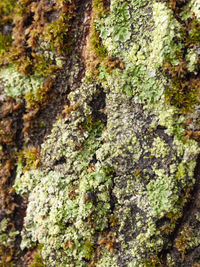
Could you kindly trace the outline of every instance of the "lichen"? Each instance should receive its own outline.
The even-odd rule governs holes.
[[[197,69],[198,59],[198,54],[196,50],[195,52],[192,48],[188,53],[186,57],[188,64],[188,70],[191,72],[195,71]]]
[[[15,187],[17,192],[28,196],[28,204],[22,236],[22,248],[33,246],[38,242],[43,244],[42,257],[49,266],[88,266],[97,262],[97,266],[132,266],[141,267],[155,262],[160,264],[158,256],[167,245],[169,235],[175,228],[177,221],[182,215],[183,208],[188,199],[188,191],[195,184],[194,171],[199,150],[197,142],[185,136],[184,123],[187,117],[177,102],[167,101],[165,91],[174,78],[161,69],[166,59],[175,67],[179,65],[178,50],[182,58],[183,42],[176,44],[175,37],[179,37],[182,27],[167,4],[144,1],[118,1],[112,0],[109,12],[94,21],[95,31],[99,32],[103,46],[107,49],[108,57],[117,57],[124,63],[123,68],[112,68],[108,71],[102,61],[94,67],[98,68],[97,81],[92,77],[89,69],[87,78],[82,80],[82,86],[74,89],[68,96],[70,104],[64,111],[65,117],[57,120],[50,135],[46,139],[41,148],[41,166],[35,171],[29,170],[23,173],[19,163]],[[117,251],[113,249],[102,252],[99,237],[113,228],[116,237]],[[101,118],[100,111],[94,110],[99,102],[105,101],[103,111],[106,115],[106,123]],[[118,218],[118,224],[114,226],[108,221],[110,215]],[[162,229],[168,223],[171,227],[164,238]],[[193,101],[189,107],[194,108]]]
[[[106,250],[103,254],[102,258],[96,263],[96,266],[99,267],[118,267],[118,263],[117,265],[115,256],[107,251]]]
[[[75,93],[71,93],[69,97],[73,107],[73,98],[80,100],[77,102],[78,109],[71,110],[66,119],[59,120],[54,127],[52,133],[42,147],[42,161],[48,163],[43,171],[26,171],[23,175],[22,168],[19,161],[15,186],[17,192],[27,196],[28,195],[29,204],[26,213],[25,224],[25,228],[22,234],[23,237],[21,245],[22,249],[34,245],[37,241],[44,245],[42,249],[42,255],[45,261],[54,266],[61,266],[58,264],[74,264],[77,266],[86,266],[85,258],[91,260],[93,259],[96,245],[95,241],[97,233],[105,231],[109,224],[110,203],[110,190],[112,186],[112,169],[108,164],[91,162],[99,146],[101,146],[100,141],[101,133],[103,129],[103,125],[101,121],[93,121],[90,108],[85,104],[86,97],[84,93],[88,92],[87,102],[97,89],[93,86],[84,86]],[[66,158],[66,163],[60,165],[59,162],[62,158]],[[54,166],[52,171],[48,171],[48,165]],[[57,142],[57,146],[52,146],[56,136]],[[66,124],[68,120],[72,123]],[[81,93],[83,98],[79,98]],[[59,129],[63,129],[61,133]]]
[[[122,1],[114,1],[116,2],[112,2],[109,15],[101,20],[99,20],[99,25],[100,37],[104,39],[110,38],[109,39],[114,41],[115,42],[125,42],[130,39],[131,34],[129,21],[130,19],[129,8],[127,3]]]
[[[3,69],[2,69],[0,73],[0,77],[4,84],[6,93],[10,96],[16,98],[22,98],[28,93],[36,91],[37,89],[43,85],[44,79],[44,78],[38,75],[35,75],[25,76],[18,72],[15,66],[12,65],[8,67]]]
[[[152,33],[153,39],[151,43],[151,51],[149,60],[151,65],[152,63],[157,66],[157,67],[162,66],[163,62],[166,52],[170,51],[170,56],[174,57],[173,54],[172,46],[171,46],[175,33],[174,29],[180,26],[176,20],[174,19],[172,10],[169,9],[165,3],[154,3],[153,8],[153,16],[154,22],[155,27]]]

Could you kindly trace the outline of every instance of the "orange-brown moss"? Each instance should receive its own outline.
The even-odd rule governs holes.
[[[47,71],[46,61],[44,63],[39,55],[35,51],[39,43],[39,39],[43,34],[46,23],[48,23],[47,18],[47,13],[52,12],[53,10],[53,4],[51,4],[47,1],[43,0],[38,2],[30,1],[24,1],[20,0],[17,4],[15,11],[16,14],[14,18],[14,24],[15,26],[13,30],[13,36],[14,40],[12,49],[11,49],[9,57],[9,61],[17,64],[20,71],[25,74],[37,71],[37,61],[39,58],[39,71],[43,71]],[[47,65],[49,68],[49,64],[53,62],[49,61]],[[41,70],[41,63],[43,63],[43,69]]]
[[[165,73],[169,76],[171,80],[171,84],[166,89],[165,94],[165,98],[169,103],[178,107],[181,111],[185,113],[191,110],[195,105],[199,103],[200,99],[199,98],[200,82],[199,78],[194,72],[189,69],[186,56],[189,49],[193,49],[199,46],[200,42],[200,37],[199,33],[200,29],[200,22],[196,19],[195,15],[188,19],[183,21],[180,15],[181,9],[187,1],[174,1],[169,1],[171,7],[174,12],[176,18],[182,21],[182,28],[179,33],[179,37],[174,37],[175,54],[175,58],[171,57],[171,54],[167,55],[165,60],[164,69]],[[197,73],[199,70],[199,66],[195,71]],[[196,67],[200,62],[199,58]],[[178,65],[173,63],[178,61]]]
[[[40,148],[33,147],[29,147],[22,150],[23,151],[18,152],[18,162],[24,166],[23,171],[23,172],[27,171],[31,169],[36,169],[38,167],[40,160]]]
[[[0,3],[0,64],[6,63],[5,57],[10,48],[12,43],[12,39],[10,31],[11,31],[12,25],[13,15],[12,17],[13,12],[16,2],[15,0],[2,0]]]
[[[16,0],[1,0],[0,5],[0,26],[4,25],[4,24],[12,22],[12,13],[16,4]]]
[[[175,241],[175,246],[179,252],[180,252],[182,256],[182,260],[184,260],[185,254],[188,247],[188,242],[190,241],[191,235],[191,230],[189,226],[185,226],[184,228],[179,234]]]
[[[119,68],[123,69],[124,67],[124,63],[118,59],[112,57],[108,55],[108,52],[106,48],[102,43],[99,33],[96,28],[95,21],[100,19],[106,15],[109,11],[109,2],[104,0],[104,1],[100,0],[96,0],[91,4],[93,4],[92,9],[92,16],[90,33],[89,42],[88,54],[86,62],[86,65],[89,72],[97,77],[98,77],[99,73],[99,69],[97,68],[101,65],[100,64],[104,67],[105,67],[106,71],[111,72],[109,71],[115,68]]]
[[[11,6],[4,1],[0,6],[0,13],[5,14],[0,22],[0,24],[9,21],[9,23],[14,25],[12,36],[14,41],[11,48],[8,47],[12,44],[10,38],[8,46],[8,37],[4,38],[2,42],[0,37],[0,45],[4,46],[7,44],[6,48],[9,52],[7,57],[7,62],[13,63],[17,65],[20,72],[26,74],[34,73],[36,72],[46,76],[55,72],[60,67],[56,65],[55,57],[58,55],[65,55],[71,50],[71,46],[73,42],[73,33],[71,30],[71,21],[75,14],[76,7],[75,5],[75,1],[62,0],[56,1],[41,0],[36,2],[32,0],[28,1],[20,0],[16,1],[7,1],[14,3]],[[48,46],[44,49],[46,52],[49,48],[49,53],[53,52],[52,56],[44,56],[44,52],[41,48],[41,43],[45,42]]]
[[[5,209],[5,210],[9,215],[15,208],[15,204],[13,199],[14,195],[14,192],[10,191],[12,184],[12,176],[15,169],[15,157],[16,159],[15,150],[16,145],[17,125],[17,119],[18,115],[23,107],[21,103],[18,103],[13,99],[9,97],[0,103],[0,134],[0,205],[1,209]]]

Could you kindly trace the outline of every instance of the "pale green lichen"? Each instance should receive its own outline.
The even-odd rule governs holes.
[[[198,61],[199,57],[198,52],[191,49],[186,56],[186,59],[188,63],[188,70],[191,72],[195,71],[198,65]]]
[[[174,30],[175,26],[175,20],[173,16],[172,10],[171,10],[167,7],[165,3],[154,3],[153,6],[153,17],[155,25],[155,27],[153,33],[152,32],[153,39],[151,43],[151,51],[150,56],[148,60],[151,65],[154,64],[158,67],[162,65],[164,57],[165,50],[169,50],[169,47],[171,52],[171,48],[170,46],[174,36],[175,36]]]
[[[112,40],[116,42],[125,42],[130,39],[131,34],[130,23],[129,24],[130,17],[128,3],[121,1],[112,1],[110,8],[110,13],[107,17],[100,20],[99,29],[100,33],[100,37],[104,39]],[[105,24],[102,28],[101,24],[103,23]]]
[[[118,264],[116,262],[116,256],[107,251],[106,250],[103,254],[103,256],[101,258],[96,264],[97,267],[118,267]]]
[[[198,144],[194,140],[190,140],[185,137],[183,123],[186,117],[180,113],[178,108],[166,103],[163,96],[166,86],[170,83],[160,69],[165,57],[174,57],[176,48],[183,44],[176,44],[172,41],[180,28],[180,24],[175,19],[166,3],[154,3],[147,1],[111,1],[110,13],[96,23],[103,43],[108,50],[110,56],[116,56],[123,60],[125,65],[124,69],[115,69],[109,72],[100,63],[99,70],[99,81],[98,85],[89,77],[90,83],[83,82],[82,88],[77,88],[69,94],[70,104],[78,106],[64,119],[58,120],[54,126],[51,133],[42,146],[42,166],[38,172],[19,174],[15,185],[17,192],[29,195],[29,200],[23,233],[22,246],[27,246],[34,242],[43,243],[42,255],[47,263],[51,266],[89,266],[84,258],[92,259],[92,255],[97,245],[97,238],[100,232],[106,231],[109,226],[108,215],[112,213],[119,219],[119,225],[115,229],[119,246],[118,259],[106,252],[98,262],[99,266],[126,266],[130,261],[130,266],[143,267],[145,261],[160,253],[166,244],[160,229],[157,225],[158,221],[172,220],[172,231],[176,221],[176,214],[180,214],[186,199],[187,188],[193,186],[195,182],[193,175],[196,158],[199,152]],[[107,116],[106,129],[102,122],[92,120],[92,103],[100,90],[104,91],[106,104],[105,111]],[[175,57],[173,64],[178,64]],[[122,31],[118,29],[122,24]]]
[[[115,171],[121,175],[115,178],[115,185],[113,192],[118,200],[115,208],[116,214],[120,216],[119,239],[123,251],[132,261],[131,266],[143,266],[146,252],[150,259],[163,248],[162,234],[156,228],[156,224],[153,218],[160,219],[171,211],[180,211],[182,207],[177,204],[180,197],[180,187],[184,190],[187,186],[191,186],[194,182],[193,175],[195,160],[199,150],[196,141],[182,141],[184,130],[182,124],[185,116],[180,116],[178,108],[165,103],[163,96],[164,89],[167,83],[166,78],[158,70],[166,57],[174,58],[173,65],[178,63],[175,54],[176,48],[182,49],[182,44],[173,44],[173,38],[178,35],[181,26],[174,18],[172,12],[165,3],[156,3],[152,5],[154,26],[151,19],[148,23],[154,28],[147,41],[146,30],[144,36],[135,36],[134,43],[128,42],[119,48],[114,39],[108,43],[102,34],[103,41],[112,55],[117,55],[125,61],[125,70],[114,70],[111,75],[101,72],[102,84],[105,88],[109,88],[107,98],[107,110],[108,116],[107,129],[104,134],[105,143],[99,151],[99,158],[104,158],[115,167]],[[158,126],[163,128],[163,132],[166,136],[162,142],[160,136],[154,136]],[[136,18],[138,14],[142,17],[139,2],[133,1],[138,11],[131,16]],[[142,115],[136,103],[146,104]],[[137,23],[132,25],[133,31],[137,32]],[[144,125],[148,124],[150,121],[149,134]],[[150,180],[146,188],[141,182]],[[127,243],[126,239],[131,235],[135,237]],[[138,166],[145,166],[145,170],[138,170]],[[131,211],[131,206],[136,210],[133,216]],[[124,173],[134,173],[132,178]],[[127,52],[126,47],[131,47],[131,53]],[[149,219],[144,220],[143,211]],[[123,97],[123,91],[127,93],[127,97]],[[132,184],[128,183],[131,179],[135,180]],[[195,147],[190,152],[188,147]],[[129,227],[126,226],[126,221],[129,221]],[[134,139],[134,147],[130,140]],[[123,264],[128,263],[121,258]],[[154,162],[156,157],[159,162]],[[145,163],[145,157],[149,162]],[[131,165],[125,165],[131,161]],[[131,216],[138,218],[134,220]],[[169,143],[166,143],[167,138]]]
[[[166,175],[164,175],[155,181],[150,182],[147,186],[147,192],[149,199],[150,202],[152,206],[152,212],[154,216],[155,214],[157,218],[161,218],[165,214],[171,210],[174,206],[178,199],[178,197],[176,186],[174,186],[174,180],[173,176],[169,177]]]
[[[111,213],[110,204],[110,191],[113,184],[112,179],[112,170],[108,164],[98,162],[93,164],[90,171],[90,164],[96,151],[101,145],[101,134],[103,129],[103,125],[101,121],[93,121],[90,108],[85,101],[91,101],[93,95],[97,90],[95,86],[85,84],[82,88],[70,94],[71,104],[78,99],[78,110],[72,111],[68,118],[58,120],[53,129],[51,134],[42,147],[42,158],[45,169],[41,170],[22,172],[22,166],[18,163],[17,176],[15,187],[17,192],[24,195],[28,195],[29,202],[26,213],[25,224],[25,228],[22,234],[22,238],[21,249],[32,246],[37,242],[44,245],[42,249],[42,258],[52,266],[68,265],[79,266],[87,266],[85,259],[91,260],[95,249],[95,240],[96,236],[107,228],[109,223],[109,219],[108,214]],[[66,163],[59,165],[59,161],[62,157],[66,158]],[[51,145],[56,141],[57,146]],[[51,166],[51,172],[47,169]],[[69,119],[70,124],[66,123]]]
[[[38,75],[32,75],[26,76],[18,72],[16,67],[13,65],[8,66],[10,67],[4,68],[0,71],[0,79],[2,80],[5,87],[5,92],[10,96],[16,98],[21,98],[27,94],[27,93],[36,91],[37,89],[43,85],[44,79],[44,78]]]
[[[170,149],[168,144],[167,146],[167,144],[164,140],[159,137],[155,138],[157,139],[154,139],[152,146],[153,146],[151,152],[151,154],[157,158],[158,158],[162,157],[160,158],[167,157],[169,155]]]

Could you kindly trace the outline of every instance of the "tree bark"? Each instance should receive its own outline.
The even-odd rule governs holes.
[[[148,266],[200,266],[200,168],[199,145],[200,138],[199,95],[200,6],[197,0],[159,0],[85,0],[3,0],[0,4],[0,175],[0,266],[46,266],[50,267],[61,266],[137,267]]]

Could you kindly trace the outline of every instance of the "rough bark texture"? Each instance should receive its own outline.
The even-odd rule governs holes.
[[[200,33],[200,5],[198,0],[185,1],[181,0],[85,0],[0,0],[0,191],[0,266],[34,267],[45,266],[96,266],[107,267],[173,266],[200,267],[200,161],[199,152],[200,130],[199,75]]]

